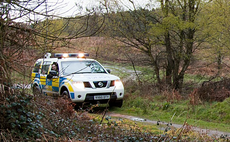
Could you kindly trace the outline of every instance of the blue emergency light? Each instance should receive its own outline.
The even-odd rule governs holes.
[[[80,58],[86,58],[86,55],[88,58],[89,54],[87,53],[55,53],[55,55],[54,56],[60,59],[63,58],[75,57]]]

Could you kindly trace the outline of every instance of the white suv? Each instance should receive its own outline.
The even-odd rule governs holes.
[[[36,61],[34,68],[31,75],[33,92],[38,91],[47,95],[52,95],[56,96],[59,95],[68,97],[77,104],[88,103],[94,104],[99,103],[106,103],[109,101],[109,106],[114,106],[121,107],[123,102],[124,92],[124,88],[122,83],[119,77],[110,74],[110,71],[105,69],[99,62],[93,59],[88,59],[84,57],[89,54],[75,53],[71,53],[67,54],[61,53],[56,53],[54,58],[50,58],[52,54],[48,53],[45,57]],[[56,65],[57,70],[52,70],[52,65]]]

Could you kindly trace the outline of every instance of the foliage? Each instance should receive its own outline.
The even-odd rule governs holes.
[[[41,119],[44,118],[44,114],[42,112],[34,111],[33,110],[33,105],[30,101],[32,100],[32,97],[27,95],[24,96],[20,95],[13,95],[8,97],[10,98],[6,98],[5,105],[1,104],[1,118],[5,118],[1,123],[1,129],[6,128],[11,131],[13,135],[19,134],[19,137],[23,139],[30,137],[34,138],[35,139],[39,137],[41,137],[42,132],[42,128]]]
[[[68,127],[75,125],[75,122],[68,120],[74,114],[73,107],[70,106],[66,108],[69,104],[65,101],[67,100],[59,99],[55,101],[49,100],[52,98],[41,98],[35,97],[21,93],[17,93],[8,96],[4,102],[0,103],[1,111],[1,129],[6,129],[10,131],[12,135],[17,139],[27,139],[31,140],[35,139],[39,139],[47,135],[59,138],[58,137],[66,135],[71,137],[72,131]],[[64,130],[68,128],[68,131]]]

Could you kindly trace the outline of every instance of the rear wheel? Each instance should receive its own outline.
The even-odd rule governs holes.
[[[33,88],[32,92],[33,90],[33,95],[40,95],[41,93],[41,91],[38,85],[34,85]]]

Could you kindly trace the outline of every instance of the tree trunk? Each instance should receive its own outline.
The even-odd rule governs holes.
[[[167,55],[167,59],[166,74],[166,84],[170,86],[172,86],[172,76],[174,65],[173,55],[170,41],[170,36],[168,31],[166,35],[165,35],[166,51]]]

